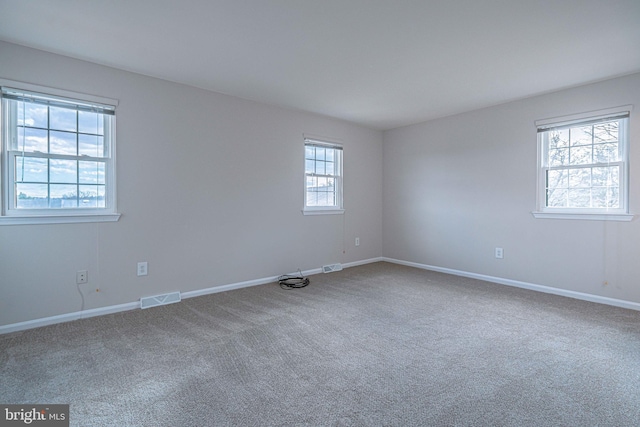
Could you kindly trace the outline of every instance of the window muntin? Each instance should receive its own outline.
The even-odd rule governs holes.
[[[627,136],[628,112],[602,117],[588,118],[563,124],[540,126],[538,130],[540,148],[539,165],[539,211],[550,213],[574,213],[627,214],[627,161],[628,143]]]
[[[342,146],[338,144],[308,139],[305,139],[305,184],[304,207],[304,211],[342,211]]]
[[[2,87],[2,165],[3,191],[2,216],[101,215],[115,213],[115,164],[114,160],[115,140],[115,107],[46,94]]]

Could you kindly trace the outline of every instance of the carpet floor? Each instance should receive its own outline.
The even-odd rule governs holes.
[[[633,311],[382,262],[311,276],[311,284],[303,289],[283,290],[275,283],[188,299],[177,304],[113,314],[0,336],[0,403],[16,404],[55,403],[70,404],[71,426],[435,426],[640,426],[640,312]]]

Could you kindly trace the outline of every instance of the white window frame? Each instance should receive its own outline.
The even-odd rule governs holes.
[[[117,212],[116,199],[115,110],[119,102],[113,99],[40,86],[22,82],[0,79],[0,153],[0,225],[51,224],[59,223],[104,222],[117,221],[121,215]],[[104,131],[105,144],[108,148],[108,155],[96,158],[83,155],[60,155],[36,152],[23,153],[12,150],[11,138],[17,138],[17,123],[16,112],[12,106],[11,96],[37,97],[38,101],[74,105],[79,109],[93,108],[113,114]],[[98,161],[105,164],[105,206],[88,208],[20,208],[16,206],[15,185],[15,157],[24,155],[38,158],[89,161]],[[1,93],[8,93],[7,99],[2,97]]]
[[[628,124],[632,105],[624,106],[549,119],[535,121],[538,137],[537,174],[537,209],[531,214],[536,218],[628,221],[633,220],[633,215],[629,213],[628,195],[629,173],[628,161],[629,151],[629,139]],[[547,206],[547,172],[554,169],[547,164],[549,146],[548,139],[549,131],[564,129],[613,120],[619,120],[618,139],[619,160],[615,162],[603,163],[591,163],[578,166],[564,166],[560,169],[582,168],[602,166],[619,166],[619,200],[617,208],[586,208],[552,207]]]
[[[304,135],[303,165],[304,169],[304,203],[302,211],[304,215],[344,214],[343,201],[343,163],[344,159],[343,152],[343,146],[338,140],[330,138],[306,135]],[[307,197],[308,193],[307,188],[307,179],[311,177],[333,178],[335,187],[334,191],[335,195],[336,204],[331,206],[314,206],[308,205]],[[334,149],[334,154],[335,158],[334,165],[334,171],[328,174],[307,173],[306,166],[306,147],[313,146]]]

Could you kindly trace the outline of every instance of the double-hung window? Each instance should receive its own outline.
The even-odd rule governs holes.
[[[342,173],[343,151],[342,145],[334,142],[311,138],[305,138],[305,185],[303,214],[338,214],[343,213],[342,185],[343,181]]]
[[[3,86],[1,90],[2,140],[1,178],[2,182],[2,208],[0,223],[9,224],[63,222],[110,221],[117,220],[115,193],[115,105]]]
[[[533,214],[537,217],[600,219],[629,220],[633,217],[628,213],[628,125],[630,106],[583,115],[536,122],[538,130],[538,211]]]

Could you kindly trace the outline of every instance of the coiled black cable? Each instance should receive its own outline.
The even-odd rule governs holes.
[[[299,275],[283,275],[278,278],[278,282],[281,288],[285,289],[289,289],[302,288],[310,284],[310,280],[302,275],[301,271],[299,269]]]

